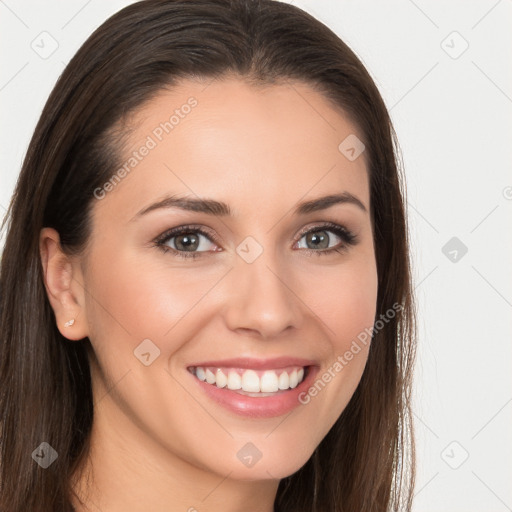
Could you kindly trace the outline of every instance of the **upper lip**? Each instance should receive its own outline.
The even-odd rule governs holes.
[[[267,359],[243,357],[229,359],[198,362],[187,366],[190,367],[229,367],[234,368],[257,369],[263,370],[268,369],[278,369],[290,366],[301,366],[303,367],[317,364],[314,361],[302,358],[282,356],[282,357]]]

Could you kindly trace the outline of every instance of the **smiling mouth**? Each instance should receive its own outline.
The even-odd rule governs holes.
[[[278,395],[296,387],[301,383],[308,374],[309,366],[291,366],[279,369],[265,370],[259,370],[243,368],[211,367],[192,366],[186,369],[191,373],[199,380],[218,388],[225,388],[240,394],[255,397],[262,397]]]

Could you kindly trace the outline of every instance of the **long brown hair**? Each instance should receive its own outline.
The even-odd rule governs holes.
[[[80,48],[55,85],[33,134],[2,229],[8,229],[1,263],[0,380],[0,510],[12,512],[43,511],[71,511],[71,476],[87,454],[93,415],[93,404],[88,360],[89,338],[71,343],[59,333],[45,290],[38,242],[41,229],[46,225],[57,229],[64,250],[77,254],[85,249],[90,236],[93,192],[110,178],[120,162],[122,135],[112,129],[161,89],[175,84],[178,79],[195,77],[218,78],[230,72],[251,83],[270,84],[288,80],[302,81],[317,89],[355,123],[363,137],[370,181],[370,199],[378,277],[377,318],[398,304],[402,306],[384,328],[374,332],[366,366],[360,382],[346,409],[303,467],[280,482],[275,503],[275,512],[377,512],[411,509],[415,461],[410,399],[412,369],[415,355],[416,317],[411,281],[404,178],[398,156],[398,142],[384,102],[365,67],[344,42],[326,26],[295,6],[270,0],[146,0],[129,5],[103,23]],[[30,455],[45,440],[59,453],[50,468],[42,469]]]

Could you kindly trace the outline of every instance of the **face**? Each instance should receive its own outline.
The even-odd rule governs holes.
[[[126,166],[93,197],[93,227],[89,251],[79,263],[84,293],[80,318],[94,349],[92,364],[93,386],[99,414],[116,434],[142,443],[171,460],[221,475],[243,480],[282,478],[296,472],[308,459],[345,408],[360,380],[367,358],[368,344],[351,351],[358,334],[373,326],[376,310],[377,278],[370,212],[369,183],[364,155],[349,160],[338,147],[345,138],[359,132],[318,93],[305,84],[275,85],[259,89],[231,77],[210,84],[188,81],[155,97],[131,118],[133,130],[121,159]]]

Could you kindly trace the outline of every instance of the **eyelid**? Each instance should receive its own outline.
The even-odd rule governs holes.
[[[345,225],[328,221],[319,221],[321,223],[306,227],[301,230],[298,236],[298,240],[311,232],[324,231],[329,231],[334,233],[337,237],[341,239],[341,243],[336,246],[321,250],[309,249],[301,249],[309,253],[314,253],[318,255],[324,255],[329,254],[332,252],[345,252],[352,246],[359,244],[359,236],[350,229],[345,226]]]
[[[167,246],[166,242],[175,237],[192,232],[196,232],[204,236],[216,245],[220,246],[218,238],[214,230],[206,226],[198,224],[186,224],[169,229],[157,237],[153,242],[155,245],[166,252],[171,251],[179,257],[192,258],[201,257],[204,253],[215,252],[220,252],[223,250],[217,251],[180,251]],[[328,254],[335,251],[339,252],[347,249],[351,246],[357,244],[359,240],[358,236],[344,225],[328,221],[318,221],[317,223],[302,228],[297,235],[297,239],[294,244],[299,242],[302,237],[312,232],[324,230],[333,232],[336,236],[342,240],[341,247],[336,246],[326,249],[321,250],[309,249],[300,249],[308,253],[315,253],[319,255]]]
[[[177,226],[167,230],[158,236],[154,241],[163,243],[167,239],[169,239],[184,233],[193,232],[197,232],[207,237],[209,237],[212,242],[219,244],[220,240],[212,229],[206,226],[197,224],[185,224],[187,225]]]
[[[319,221],[318,224],[310,225],[301,229],[298,235],[299,239],[306,234],[312,231],[321,230],[323,229],[328,230],[332,229],[335,230],[341,230],[345,232],[350,235],[351,234],[353,235],[352,231],[350,230],[342,224],[339,224],[328,221]]]

